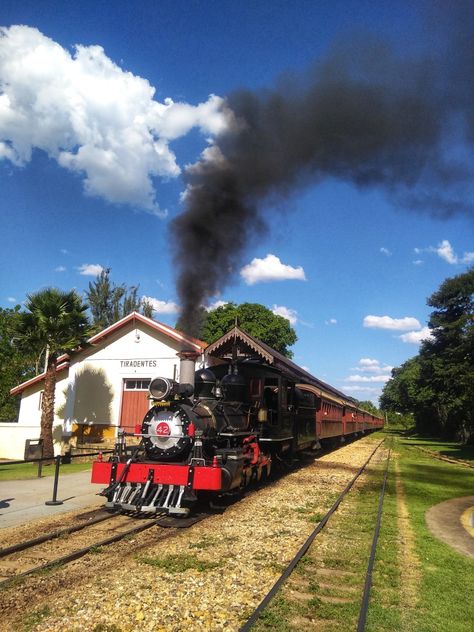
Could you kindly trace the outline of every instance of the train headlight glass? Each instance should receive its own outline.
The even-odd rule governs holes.
[[[172,380],[162,377],[158,377],[151,380],[149,387],[149,391],[152,398],[158,400],[163,400],[169,398],[175,391],[176,387],[176,383]]]

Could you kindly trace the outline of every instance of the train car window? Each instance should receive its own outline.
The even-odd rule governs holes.
[[[252,398],[257,399],[261,398],[263,389],[263,380],[258,378],[252,378],[249,384],[250,394]]]

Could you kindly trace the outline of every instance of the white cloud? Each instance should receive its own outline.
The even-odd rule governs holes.
[[[81,266],[77,267],[77,269],[81,275],[88,276],[99,276],[104,269],[100,264],[82,264]]]
[[[379,360],[375,359],[367,358],[361,358],[358,363],[358,366],[353,370],[380,375],[383,374],[390,374],[393,368],[392,366],[385,364],[382,365]]]
[[[367,383],[385,383],[390,379],[390,375],[386,375],[380,374],[382,375],[351,375],[344,379],[346,382]]]
[[[215,302],[207,306],[204,306],[204,310],[205,308],[207,312],[214,310],[220,307],[222,307],[228,303],[228,301],[218,300],[215,301]]]
[[[413,264],[419,266],[423,264],[424,263],[423,260],[419,259],[413,261]]]
[[[448,263],[452,265],[462,263],[470,263],[474,261],[474,252],[465,252],[463,256],[459,257],[455,253],[453,248],[448,240],[443,240],[438,246],[435,250],[439,257],[446,261]]]
[[[425,252],[435,253],[442,259],[451,265],[464,264],[468,264],[474,262],[474,252],[464,252],[462,256],[458,256],[455,252],[454,249],[449,240],[442,240],[436,247],[432,246],[423,249],[419,248],[414,249],[415,253],[418,254]],[[419,260],[413,263],[420,264]]]
[[[60,252],[65,255],[69,254],[69,251],[67,249],[63,248],[62,249],[61,247]]]
[[[164,215],[155,200],[154,177],[176,177],[180,172],[175,155],[168,145],[170,141],[184,135],[196,126],[205,135],[217,134],[232,123],[233,118],[220,97],[211,95],[207,101],[195,106],[166,99],[162,102],[155,100],[155,88],[145,79],[124,70],[107,57],[102,47],[76,45],[73,54],[35,28],[16,25],[0,29],[0,157],[20,166],[30,162],[34,147],[44,151],[63,167],[84,176],[84,189],[87,194],[101,197],[110,202],[135,206],[157,215]]]
[[[326,326],[327,325],[336,325],[338,323],[337,319],[333,318],[331,318],[325,321]]]
[[[297,312],[289,307],[273,305],[272,312],[276,315],[281,316],[289,321],[291,325],[295,325],[298,321]]]
[[[388,249],[384,247],[381,247],[380,250],[381,253],[388,257],[392,256],[392,252]]]
[[[240,272],[241,275],[247,285],[253,285],[262,282],[288,280],[306,280],[305,274],[302,267],[295,268],[289,265],[283,264],[278,257],[272,254],[268,254],[264,259],[254,258],[251,263],[243,267]]]
[[[424,340],[428,340],[433,338],[431,331],[429,327],[425,327],[418,331],[412,331],[405,334],[400,335],[399,337],[403,342],[407,343],[416,344],[420,344]]]
[[[353,392],[370,393],[374,394],[379,393],[381,393],[380,388],[376,387],[362,386],[345,386],[343,387],[345,392]]]
[[[67,270],[65,266],[59,265],[53,270],[56,272],[65,272]]]
[[[17,301],[15,297],[13,297],[9,296],[8,298],[7,296],[7,301],[10,303],[16,303]]]
[[[392,330],[401,330],[401,331],[413,329],[421,329],[421,324],[417,319],[412,317],[406,317],[398,319],[387,316],[381,316],[367,315],[364,319],[363,326],[369,328],[374,328]]]
[[[152,305],[153,311],[159,314],[176,314],[180,312],[180,308],[175,302],[171,301],[164,301],[151,297],[147,296],[143,296],[141,301],[146,301]]]

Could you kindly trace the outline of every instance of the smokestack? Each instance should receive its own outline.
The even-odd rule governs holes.
[[[256,93],[243,89],[230,95],[225,103],[233,114],[230,125],[203,154],[201,160],[186,170],[185,211],[172,222],[175,265],[178,271],[177,287],[182,309],[181,324],[187,333],[198,336],[199,310],[203,303],[216,296],[238,271],[243,251],[250,241],[267,229],[262,208],[276,206],[297,187],[331,178],[350,182],[358,187],[381,187],[395,204],[414,211],[426,211],[437,217],[448,217],[459,212],[474,216],[471,191],[473,175],[470,159],[474,145],[474,100],[472,76],[474,57],[472,52],[473,12],[464,8],[467,17],[459,22],[471,36],[458,39],[456,25],[450,27],[454,50],[440,44],[438,58],[408,59],[395,54],[388,45],[378,40],[345,41],[303,77],[286,75],[274,89]],[[451,149],[465,147],[465,159]]]
[[[187,397],[191,397],[194,393],[195,379],[195,363],[200,353],[190,350],[184,350],[177,354],[180,360],[179,393]]]

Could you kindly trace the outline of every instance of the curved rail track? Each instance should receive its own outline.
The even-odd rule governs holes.
[[[384,444],[385,440],[382,440],[375,448],[365,462],[359,469],[338,497],[332,506],[309,536],[273,586],[248,619],[245,624],[241,627],[239,632],[248,632],[257,621],[264,610],[270,602],[276,595],[284,583],[290,576],[317,536],[324,528],[343,500],[349,492],[357,480],[363,473],[378,449]],[[359,619],[359,623],[358,632],[360,632],[364,629],[370,591],[372,569],[375,556],[375,551],[381,519],[383,500],[388,472],[388,467],[390,459],[390,451],[389,451],[382,489],[380,496],[377,523],[374,532],[374,538],[368,566],[366,581]]]
[[[0,587],[6,585],[19,578],[66,564],[82,557],[90,552],[137,534],[153,527],[158,527],[162,529],[171,528],[170,535],[179,528],[186,528],[205,518],[208,514],[202,513],[185,519],[173,518],[163,515],[147,520],[140,520],[138,525],[136,518],[121,513],[100,513],[97,516],[85,522],[38,536],[38,537],[20,542],[0,550]],[[97,538],[106,533],[108,537]],[[135,525],[130,529],[130,523]]]

